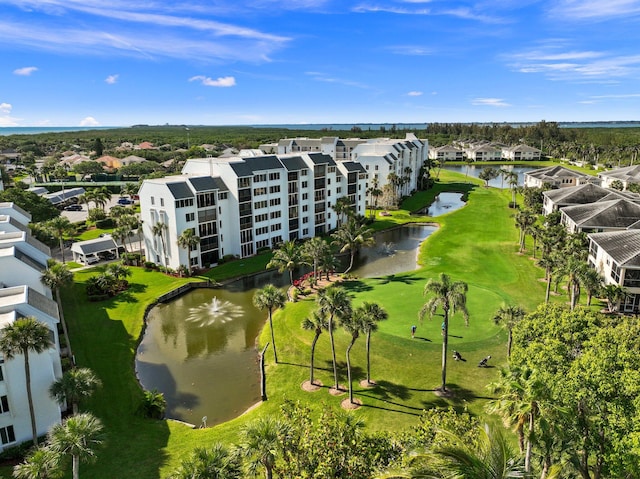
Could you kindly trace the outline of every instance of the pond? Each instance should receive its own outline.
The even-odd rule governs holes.
[[[501,164],[491,165],[491,167],[498,169],[502,169],[507,171],[516,173],[518,176],[518,185],[520,186],[524,185],[524,174],[534,170],[539,169],[539,167]],[[444,165],[443,169],[459,173],[478,178],[482,170],[488,166],[484,165],[454,165],[448,166]],[[509,188],[507,181],[501,175],[499,177],[489,181],[489,186],[497,188]]]
[[[256,290],[269,283],[281,286],[288,285],[288,274],[266,272],[233,282],[223,289],[196,289],[169,303],[159,305],[150,310],[146,331],[136,353],[136,371],[140,382],[146,390],[156,389],[164,394],[167,404],[166,416],[199,426],[206,415],[208,426],[225,422],[240,415],[260,400],[259,365],[257,361],[256,339],[266,321],[266,314],[253,306],[252,299]],[[421,242],[434,232],[437,227],[428,225],[410,225],[376,234],[376,246],[362,249],[355,261],[353,273],[361,277],[374,277],[399,273],[416,269],[418,248]]]
[[[427,207],[417,211],[415,214],[424,215],[432,217],[436,217],[448,213],[455,211],[465,205],[465,203],[462,199],[464,195],[462,193],[448,192],[442,192],[436,196],[432,204]]]

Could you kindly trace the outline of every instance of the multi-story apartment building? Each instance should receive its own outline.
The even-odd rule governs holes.
[[[57,304],[51,298],[51,291],[41,283],[40,278],[50,256],[50,249],[29,235],[28,225],[31,219],[28,213],[12,203],[0,203],[0,329],[23,317],[33,317],[46,324],[50,331],[53,346],[43,353],[30,355],[31,384],[37,431],[39,435],[45,434],[52,426],[61,421],[61,407],[48,393],[50,385],[62,376],[58,332],[59,315]],[[18,355],[12,359],[0,358],[0,451],[8,446],[30,440],[32,435],[30,415],[26,392],[26,382],[23,357]]]
[[[218,262],[220,258],[229,255],[244,257],[255,255],[260,248],[274,248],[284,241],[308,238],[328,232],[338,226],[339,217],[331,208],[340,197],[348,197],[357,214],[363,215],[365,211],[367,176],[363,166],[351,161],[336,162],[328,155],[320,153],[304,153],[296,155],[266,155],[261,157],[235,158],[208,158],[187,160],[181,175],[144,181],[139,193],[147,259],[175,269],[182,265],[205,267]],[[177,246],[177,238],[187,229],[192,229],[201,242],[187,260],[188,251]],[[154,235],[154,225],[166,225],[155,229]]]
[[[453,145],[445,145],[435,148],[430,148],[428,155],[431,160],[437,160],[442,162],[451,161],[464,161],[465,157],[464,152],[461,148]]]

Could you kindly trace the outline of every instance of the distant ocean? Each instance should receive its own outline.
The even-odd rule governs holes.
[[[425,130],[428,123],[388,123],[382,124],[354,123],[342,124],[266,124],[244,125],[187,125],[194,127],[203,127],[230,126],[260,128],[272,128],[295,130],[324,130],[349,131],[353,127],[360,127],[363,131],[384,129],[391,130],[394,126],[399,130]],[[0,127],[0,136],[17,135],[27,135],[45,133],[55,133],[123,128],[129,128],[125,126],[63,127]],[[640,121],[614,121],[610,122],[557,122],[561,128],[621,128],[640,127]],[[514,127],[533,125],[536,122],[503,122]],[[496,125],[503,123],[488,123],[475,122],[479,124]],[[157,126],[184,126],[182,125],[149,125],[150,127]]]

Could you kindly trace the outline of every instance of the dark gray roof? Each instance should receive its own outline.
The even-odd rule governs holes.
[[[175,199],[193,198],[194,194],[193,193],[184,180],[180,182],[172,183],[167,183],[167,187]]]
[[[106,237],[100,238],[73,243],[71,249],[84,255],[95,253],[117,250],[118,246],[114,238],[109,236],[110,237]]]
[[[601,247],[619,266],[626,267],[640,267],[640,230],[626,230],[620,231],[597,233],[588,234],[588,237]]]
[[[223,180],[219,177],[204,176],[202,177],[189,178],[188,180],[192,185],[197,192],[218,190],[223,191],[228,191],[227,187]]]
[[[348,172],[359,172],[366,173],[366,169],[359,163],[351,161],[342,161],[341,164],[346,168]]]
[[[634,165],[630,166],[602,172],[597,175],[600,177],[609,177],[621,180],[627,182],[636,182],[640,180],[640,165]]]
[[[335,166],[336,164],[332,157],[328,155],[320,153],[309,153],[309,155],[308,155],[314,164],[322,164],[333,165]]]
[[[572,205],[592,203],[597,201],[613,193],[613,191],[591,183],[577,186],[545,191],[542,193],[556,204],[561,205]]]
[[[640,205],[623,199],[604,201],[584,205],[568,206],[562,209],[562,212],[581,228],[627,228],[634,224],[640,220]]]
[[[281,157],[280,160],[285,167],[288,171],[299,171],[304,169],[308,169],[308,166],[300,156],[293,157]]]
[[[276,155],[267,155],[265,156],[243,158],[243,162],[233,162],[229,164],[238,177],[246,177],[253,176],[255,172],[269,170],[282,169],[282,164]]]
[[[527,175],[544,181],[552,182],[557,179],[562,178],[583,178],[591,180],[598,179],[595,177],[560,166],[552,166],[528,172]]]

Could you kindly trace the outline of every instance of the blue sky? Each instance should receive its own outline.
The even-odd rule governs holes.
[[[139,123],[204,125],[310,123],[380,123],[640,120],[640,0],[514,0],[468,1],[378,0],[193,0],[185,1],[133,0],[0,0],[0,126],[125,126]]]

